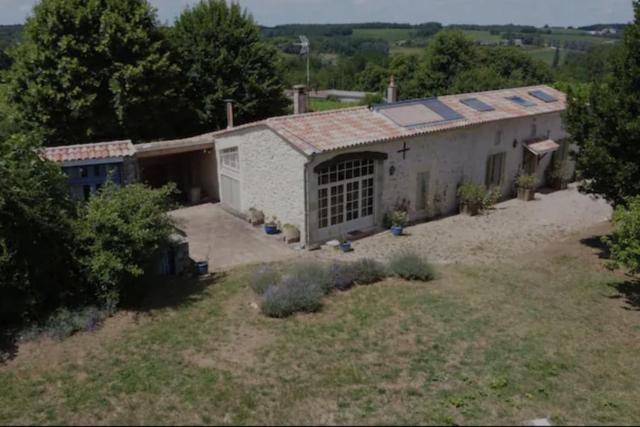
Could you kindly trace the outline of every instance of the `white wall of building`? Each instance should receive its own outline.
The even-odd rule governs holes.
[[[240,214],[246,214],[251,207],[262,211],[267,219],[275,216],[281,225],[290,224],[300,228],[303,241],[305,234],[305,165],[308,161],[307,157],[298,151],[268,128],[251,128],[217,138],[215,144],[218,163],[219,181],[222,185],[221,175],[226,174],[240,182]],[[221,163],[221,151],[238,146],[239,162],[239,171],[228,170]]]
[[[318,214],[316,177],[313,171],[313,167],[340,154],[362,151],[382,152],[388,155],[388,160],[376,162],[376,223],[381,226],[383,214],[390,211],[398,204],[404,201],[408,202],[410,217],[415,220],[455,213],[458,208],[456,191],[459,184],[465,180],[481,184],[485,183],[488,156],[500,153],[506,153],[506,162],[501,192],[505,198],[512,196],[516,177],[523,166],[524,150],[523,141],[536,137],[548,137],[555,140],[561,140],[567,136],[563,128],[560,112],[544,115],[495,122],[389,142],[359,146],[355,148],[319,154],[307,168],[309,187],[309,225],[311,242],[325,240],[328,236],[317,228],[317,218]],[[416,200],[418,196],[418,177],[419,173],[429,173],[426,209],[416,209]],[[537,170],[538,179],[541,184],[545,182],[545,171],[553,156],[549,154],[540,160]],[[350,231],[346,225],[330,238],[338,238]],[[404,160],[401,151],[405,142],[409,149]],[[393,166],[394,174],[389,173]]]

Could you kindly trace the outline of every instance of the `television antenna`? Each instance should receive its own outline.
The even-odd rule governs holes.
[[[308,38],[303,35],[299,35],[300,43],[294,43],[295,46],[301,46],[300,55],[306,55],[307,59],[307,88],[311,87],[310,86],[310,43]]]

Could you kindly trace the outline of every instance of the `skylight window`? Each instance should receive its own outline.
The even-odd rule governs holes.
[[[463,104],[478,111],[483,112],[495,111],[495,108],[483,102],[476,98],[467,98],[469,99],[464,99],[460,101]]]
[[[544,102],[549,103],[556,102],[559,100],[558,99],[541,90],[533,90],[535,91],[530,91],[529,94],[530,95]]]
[[[535,103],[534,103],[523,98],[519,96],[511,96],[513,97],[508,97],[507,99],[521,106],[526,107],[530,107],[535,106]]]

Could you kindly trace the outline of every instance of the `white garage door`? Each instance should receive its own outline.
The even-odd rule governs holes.
[[[241,210],[240,191],[240,182],[236,179],[230,177],[226,175],[221,175],[221,200],[223,204],[232,209],[238,212],[242,211]]]
[[[357,230],[368,228],[374,226],[374,202],[375,164],[374,160],[350,160],[330,166],[319,171],[318,178],[318,202],[319,206],[318,217],[318,225],[321,238],[327,238],[345,234]]]

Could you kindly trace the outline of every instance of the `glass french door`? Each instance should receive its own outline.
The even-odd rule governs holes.
[[[318,217],[318,227],[326,235],[338,232],[343,233],[373,226],[374,222],[374,178],[375,166],[373,160],[350,160],[333,165],[321,170],[318,175],[318,200],[319,204]]]

